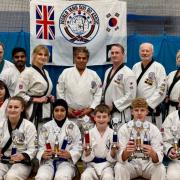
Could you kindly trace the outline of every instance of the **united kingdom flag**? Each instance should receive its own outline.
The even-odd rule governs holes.
[[[54,13],[54,6],[37,5],[36,8],[36,35],[38,39],[46,39],[51,40],[55,39],[55,30]]]

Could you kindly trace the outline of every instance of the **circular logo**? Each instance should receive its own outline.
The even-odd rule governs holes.
[[[83,4],[73,4],[65,9],[62,13],[59,20],[59,27],[62,34],[65,38],[66,39],[72,43],[77,44],[83,44],[87,43],[93,39],[96,35],[99,29],[99,18],[97,14],[90,6]]]

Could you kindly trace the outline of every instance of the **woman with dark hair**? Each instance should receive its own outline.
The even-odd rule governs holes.
[[[7,106],[8,100],[10,96],[9,91],[6,85],[3,81],[0,80],[0,116],[1,118],[5,116],[5,111]]]
[[[68,110],[68,106],[65,100],[61,99],[57,99],[53,105],[53,119],[47,123],[43,125],[43,126],[40,132],[39,139],[39,152],[36,154],[40,164],[40,167],[37,174],[35,178],[37,180],[52,180],[54,176],[54,180],[61,179],[59,180],[71,179],[75,176],[76,172],[75,165],[79,159],[81,155],[82,147],[81,136],[80,131],[78,127],[75,123],[68,120],[67,118]]]
[[[0,179],[13,180],[17,179],[26,180],[28,177],[30,173],[32,168],[31,165],[31,161],[34,157],[36,155],[35,142],[37,134],[36,129],[33,123],[23,117],[25,117],[25,103],[22,97],[14,96],[9,99],[6,110],[6,119],[5,117],[3,121],[0,121],[0,156],[1,156],[0,163]]]

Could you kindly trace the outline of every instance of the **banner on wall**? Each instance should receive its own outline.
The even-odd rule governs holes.
[[[30,47],[32,52],[35,46],[39,44],[45,44],[49,49],[51,57],[49,64],[52,65],[58,65],[69,66],[73,65],[73,52],[77,46],[78,47],[86,46],[90,52],[90,56],[89,60],[88,65],[102,65],[108,63],[110,60],[110,50],[111,44],[120,43],[127,49],[127,36],[126,13],[127,13],[126,2],[121,1],[117,0],[95,1],[81,1],[37,0],[32,0],[30,3]]]

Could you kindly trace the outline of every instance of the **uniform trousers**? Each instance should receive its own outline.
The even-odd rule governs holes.
[[[83,172],[81,176],[81,180],[100,180],[98,179],[105,180],[114,180],[114,173],[112,167],[107,167],[104,169],[103,170],[101,175],[98,175],[96,171],[93,167],[87,167],[84,172]]]
[[[0,163],[0,180],[26,180],[30,174],[31,172],[32,167],[30,166],[25,165],[20,163],[17,163],[12,165]]]
[[[179,180],[180,178],[180,164],[179,160],[175,160],[169,164],[167,170],[167,180]]]
[[[55,177],[54,174],[54,168],[52,162],[51,164],[49,163],[41,165],[40,165],[39,169],[35,178],[37,180],[52,180],[54,176],[54,180],[72,180],[73,177],[75,177],[76,171],[74,166],[68,162],[61,162],[58,164],[57,162],[57,169],[55,173]]]
[[[135,159],[130,162],[118,163],[117,162],[114,169],[115,171],[115,180],[129,180],[140,176],[147,179],[156,180],[165,180],[166,178],[166,170],[163,164],[155,164],[149,161],[148,162],[144,160],[139,159]]]

